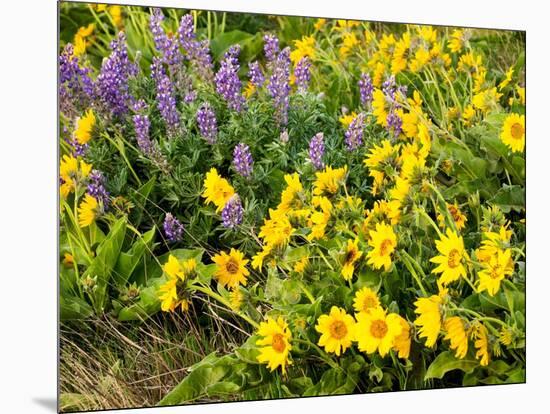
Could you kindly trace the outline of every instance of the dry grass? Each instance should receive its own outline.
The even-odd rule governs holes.
[[[62,324],[60,335],[60,410],[64,412],[153,406],[169,391],[185,377],[189,367],[214,351],[228,353],[246,339],[246,326],[228,316],[220,313],[212,303],[195,300],[198,305],[187,314],[161,314],[143,323],[121,323],[110,317]]]

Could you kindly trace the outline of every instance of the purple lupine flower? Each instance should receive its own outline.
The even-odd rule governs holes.
[[[310,141],[309,148],[309,157],[315,169],[319,170],[324,168],[324,163],[322,159],[323,157],[325,148],[324,143],[324,135],[322,132],[318,132]]]
[[[373,96],[373,89],[374,89],[370,75],[366,73],[362,73],[359,82],[358,82],[360,94],[360,100],[362,105],[366,105],[372,102]]]
[[[209,40],[197,41],[194,28],[193,17],[190,13],[186,15],[182,16],[178,30],[178,38],[182,47],[186,52],[186,59],[190,60],[199,74],[199,76],[205,80],[211,80],[213,76],[213,68],[212,59],[210,53],[209,44]]]
[[[290,49],[288,46],[279,53],[275,62],[273,72],[269,79],[269,83],[267,87],[273,99],[276,112],[276,119],[280,127],[281,126],[286,126],[288,119],[289,93],[290,91],[289,79],[290,75]]]
[[[209,103],[203,103],[198,110],[196,115],[197,121],[201,135],[211,144],[213,144],[216,142],[217,134],[217,123],[215,114],[210,107]]]
[[[241,92],[242,83],[238,76],[238,71],[240,67],[238,60],[238,56],[240,52],[240,45],[234,45],[225,54],[219,70],[215,75],[216,89],[217,93],[221,95],[227,103],[229,108],[239,112],[241,111],[245,101],[244,97]]]
[[[183,240],[183,235],[184,227],[182,223],[170,213],[167,213],[164,221],[163,226],[164,232],[168,241],[173,242],[177,242]]]
[[[311,75],[310,71],[311,63],[307,56],[300,59],[297,64],[294,71],[295,78],[295,82],[299,91],[303,91],[307,90],[310,81]]]
[[[129,61],[126,44],[126,38],[124,32],[120,32],[117,37],[110,44],[111,52],[110,56],[103,61],[100,71],[95,84],[99,100],[103,110],[113,116],[122,116],[126,114],[128,110],[128,106],[131,101],[128,84],[129,76],[135,76],[138,72],[137,65]]]
[[[65,125],[63,127],[61,136],[66,143],[71,147],[71,155],[76,158],[84,156],[90,146],[87,144],[80,144],[77,139],[70,134],[68,129]]]
[[[90,106],[94,92],[94,84],[90,77],[91,69],[81,67],[78,57],[74,56],[74,46],[68,42],[59,57],[59,96],[60,110],[69,118],[74,118],[79,113]]]
[[[249,146],[243,143],[239,143],[234,149],[233,154],[233,165],[236,171],[242,176],[246,178],[250,178],[252,173],[253,167],[253,161]]]
[[[264,83],[265,79],[260,67],[258,61],[253,61],[255,62],[249,63],[249,70],[248,75],[251,82],[258,88],[262,87]]]
[[[226,203],[221,213],[223,226],[227,228],[233,229],[242,223],[244,210],[239,196],[235,193]]]
[[[396,138],[401,134],[402,130],[402,120],[395,110],[393,110],[388,113],[386,120],[387,124],[386,128],[390,133],[391,131]]]
[[[101,171],[93,169],[89,176],[89,182],[87,186],[87,193],[94,197],[94,198],[102,203],[104,209],[108,208],[109,200],[109,194],[105,188],[105,178]]]
[[[169,131],[172,135],[179,126],[179,114],[176,107],[176,101],[174,95],[174,88],[172,83],[168,76],[167,76],[163,66],[161,60],[154,56],[151,66],[151,75],[155,82],[157,91],[156,98],[158,108],[167,125]]]
[[[140,149],[145,155],[150,156],[153,151],[153,144],[149,136],[150,121],[147,115],[136,114],[132,118],[133,120],[137,143]]]
[[[395,81],[395,77],[396,76],[392,75],[386,79],[382,86],[382,90],[387,99],[394,105],[397,107],[399,107],[397,100],[397,94],[406,95],[407,87],[403,85],[397,85]]]
[[[149,25],[157,51],[161,52],[163,62],[171,66],[179,65],[182,61],[183,57],[179,49],[179,45],[176,38],[167,35],[161,25],[162,21],[165,19],[160,8],[154,8],[151,16]]]
[[[265,34],[263,38],[264,42],[264,51],[267,62],[273,62],[276,58],[279,51],[279,39],[275,36],[271,34]]]
[[[357,117],[353,119],[348,128],[345,134],[345,143],[348,151],[353,151],[362,145],[363,140],[364,126],[364,114],[360,113]]]

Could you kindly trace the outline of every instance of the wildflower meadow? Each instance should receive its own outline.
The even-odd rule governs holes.
[[[525,33],[500,30],[61,2],[58,64],[59,144],[59,220],[60,410],[72,411],[426,389],[525,382]]]

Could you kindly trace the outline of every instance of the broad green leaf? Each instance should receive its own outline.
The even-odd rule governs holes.
[[[60,319],[63,321],[68,320],[89,318],[93,313],[93,309],[85,300],[75,296],[66,297],[66,295],[60,295],[59,299],[60,311]]]
[[[143,234],[141,238],[138,238],[127,252],[121,252],[118,259],[115,267],[114,278],[115,283],[120,287],[124,287],[128,282],[136,267],[142,258],[143,254],[147,251],[150,251],[155,233],[155,227],[149,231]]]
[[[83,278],[90,277],[96,279],[96,284],[92,294],[95,311],[99,315],[103,314],[106,304],[108,287],[111,281],[113,270],[118,258],[124,240],[126,228],[126,218],[122,217],[112,227],[109,233],[104,240],[98,247],[96,256],[89,267],[86,270],[82,276]]]
[[[478,360],[466,358],[462,359],[457,359],[451,351],[444,351],[437,356],[428,368],[424,379],[427,380],[433,378],[437,378],[441,379],[447,372],[458,369],[467,373],[471,371],[480,364]]]

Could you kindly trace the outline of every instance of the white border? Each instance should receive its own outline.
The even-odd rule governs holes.
[[[56,391],[56,171],[56,40],[57,4],[52,0],[12,1],[2,5],[0,62],[1,142],[1,246],[1,344],[2,412],[52,412]],[[150,5],[334,17],[419,23],[489,27],[527,30],[528,175],[528,300],[527,385],[498,386],[444,390],[238,403],[167,408],[159,410],[142,410],[112,411],[124,413],[271,413],[308,411],[315,412],[397,411],[402,410],[413,413],[516,412],[543,401],[548,367],[548,312],[546,295],[549,290],[547,257],[548,204],[545,199],[548,187],[548,111],[550,94],[548,88],[548,14],[534,2],[462,0],[458,2],[403,0],[361,2],[357,0],[318,1],[266,0],[239,0],[165,1],[142,0]],[[126,1],[132,5],[141,1]]]

